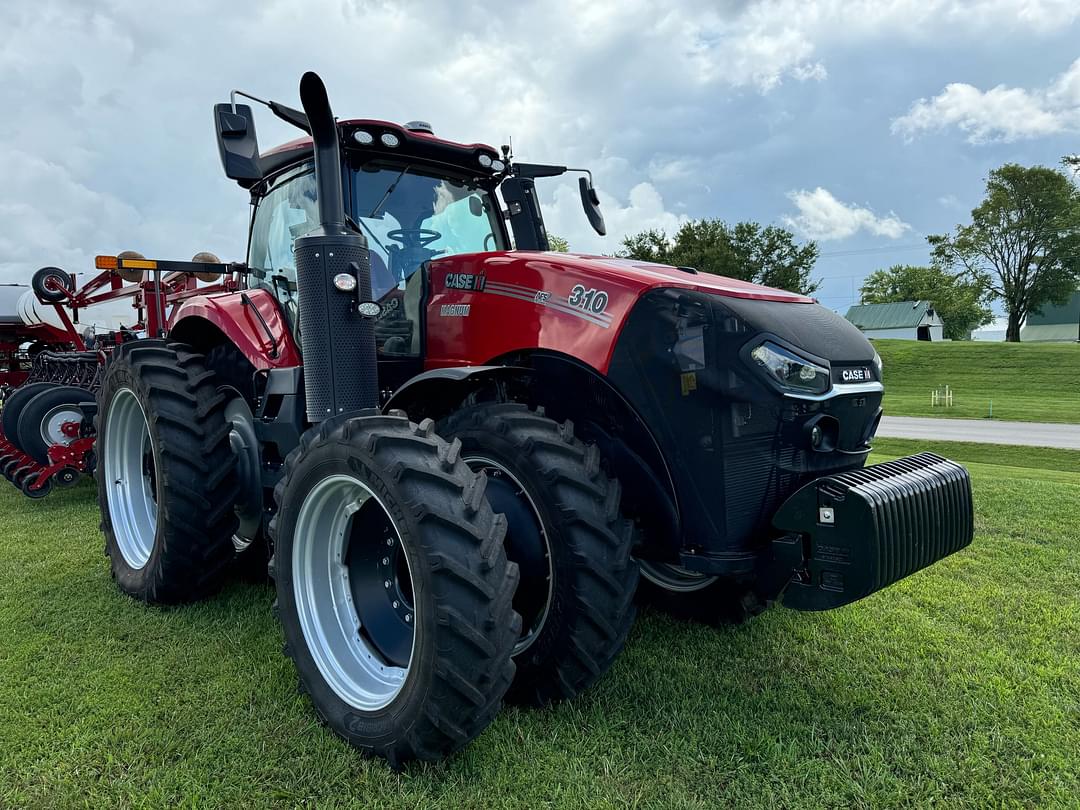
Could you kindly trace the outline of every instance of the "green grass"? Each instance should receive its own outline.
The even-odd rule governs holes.
[[[266,586],[234,585],[207,603],[171,610],[148,608],[118,594],[109,579],[92,492],[86,485],[34,503],[0,487],[0,806],[241,806],[468,807],[619,806],[692,807],[1075,806],[1080,792],[1080,526],[1080,453],[959,445],[944,452],[973,463],[978,534],[972,547],[854,606],[818,615],[775,609],[740,628],[713,630],[645,613],[610,675],[577,702],[544,711],[506,710],[472,746],[443,765],[415,767],[400,775],[358,756],[316,722],[285,657]],[[914,443],[882,439],[877,459],[921,449]]]
[[[884,361],[885,411],[888,415],[983,418],[988,415],[992,399],[994,419],[1045,422],[1080,422],[1080,344],[1016,344],[971,342],[935,343],[875,339],[874,344]],[[954,391],[954,407],[930,407],[930,390],[946,384]]]

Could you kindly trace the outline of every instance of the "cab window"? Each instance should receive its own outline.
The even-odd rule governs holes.
[[[293,249],[294,240],[314,229],[318,223],[315,176],[309,164],[278,181],[258,203],[255,212],[249,249],[248,264],[256,281],[254,285],[267,289],[278,299],[291,322],[295,324],[298,308],[296,270]]]

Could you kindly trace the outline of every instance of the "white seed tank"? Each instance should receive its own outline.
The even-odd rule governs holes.
[[[40,303],[28,285],[0,285],[0,324],[22,324],[31,325],[43,323],[62,329],[63,324],[52,305]],[[113,331],[130,326],[137,321],[137,313],[132,304],[131,298],[105,302],[79,310],[77,328],[81,334],[89,328],[96,333]]]

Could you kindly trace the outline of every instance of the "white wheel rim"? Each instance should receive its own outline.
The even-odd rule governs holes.
[[[58,445],[67,446],[76,438],[63,433],[63,424],[70,422],[81,422],[83,418],[82,411],[69,404],[61,404],[50,409],[41,420],[39,433],[46,446]]]
[[[294,533],[292,553],[293,585],[299,624],[309,651],[320,673],[334,693],[350,707],[369,712],[385,708],[399,694],[407,679],[415,650],[415,635],[410,641],[409,664],[403,667],[390,664],[366,637],[352,594],[348,558],[353,516],[364,507],[381,509],[394,526],[393,542],[400,544],[400,533],[381,500],[363,482],[344,474],[329,476],[316,484],[306,496],[299,512]],[[383,542],[381,537],[352,538],[352,542]],[[412,586],[411,565],[405,555],[410,590]],[[411,613],[411,623],[414,628],[419,618]]]
[[[106,421],[102,459],[110,521],[119,551],[131,569],[140,570],[147,564],[153,550],[156,531],[157,503],[151,473],[145,462],[149,456],[151,469],[154,462],[153,444],[144,410],[136,395],[128,388],[118,390],[110,404]]]

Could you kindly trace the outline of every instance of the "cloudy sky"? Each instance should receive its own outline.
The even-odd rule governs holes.
[[[208,249],[227,259],[243,259],[246,236],[246,194],[221,175],[209,110],[234,87],[296,105],[298,78],[308,68],[322,73],[338,116],[429,120],[443,137],[500,144],[511,135],[518,159],[592,167],[601,194],[610,236],[601,240],[589,232],[572,182],[542,181],[548,227],[581,251],[614,253],[623,234],[654,226],[673,231],[684,218],[708,216],[782,224],[821,244],[822,303],[842,310],[853,301],[861,276],[883,265],[927,260],[924,236],[951,228],[978,202],[987,171],[1006,161],[1055,165],[1063,154],[1080,151],[1080,4],[1073,0],[887,0],[778,0],[774,2],[551,0],[547,2],[372,2],[365,0],[158,3],[131,0],[3,0],[0,34],[0,283],[23,280],[44,263],[86,272],[95,253],[134,249],[159,258],[183,258]],[[266,114],[257,120],[264,149],[296,133]]]

